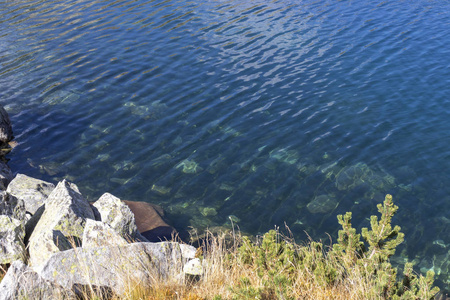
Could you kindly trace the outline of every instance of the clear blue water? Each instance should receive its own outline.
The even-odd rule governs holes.
[[[106,190],[124,199],[149,201],[163,205],[177,229],[216,227],[231,228],[230,215],[242,231],[257,234],[287,224],[297,239],[304,239],[307,233],[314,239],[335,238],[338,230],[336,214],[353,211],[355,227],[367,226],[369,217],[388,192],[400,208],[394,221],[406,234],[406,240],[399,251],[400,257],[415,261],[418,272],[435,269],[441,287],[448,289],[450,281],[450,92],[450,3],[446,1],[188,1],[157,0],[143,1],[28,1],[0,1],[0,102],[11,116],[18,145],[9,156],[13,171],[55,182],[65,177],[76,183],[87,198],[94,201]]]

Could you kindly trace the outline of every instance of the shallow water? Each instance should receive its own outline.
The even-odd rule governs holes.
[[[0,102],[11,115],[18,145],[10,156],[10,167],[15,171],[55,182],[64,178],[74,181],[92,202],[106,190],[123,199],[148,201],[163,205],[177,228],[231,226],[230,218],[245,232],[257,234],[286,224],[298,240],[305,238],[306,233],[315,239],[335,238],[338,230],[336,214],[353,211],[354,227],[368,226],[368,218],[389,192],[400,209],[394,221],[407,234],[396,261],[406,258],[417,261],[417,271],[436,270],[441,288],[450,289],[450,175],[450,47],[450,4],[445,1],[242,1],[48,1],[36,1],[0,1]]]

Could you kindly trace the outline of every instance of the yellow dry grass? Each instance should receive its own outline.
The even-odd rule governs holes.
[[[356,272],[347,275],[347,280],[331,286],[326,284],[321,276],[316,276],[312,270],[296,268],[292,285],[287,286],[289,298],[283,298],[273,289],[264,290],[272,275],[266,274],[262,276],[257,274],[257,266],[243,264],[235,247],[229,244],[240,245],[242,240],[239,235],[230,237],[234,240],[231,244],[229,236],[225,234],[219,235],[208,234],[203,247],[204,275],[197,280],[181,283],[154,282],[150,289],[139,283],[130,283],[128,293],[120,298],[114,298],[114,300],[131,299],[129,300],[170,299],[190,300],[211,299],[217,300],[222,299],[320,299],[327,300],[334,299],[338,300],[383,299],[372,295],[373,283]],[[262,290],[255,298],[248,298],[245,294],[245,288]],[[301,247],[310,251],[316,251],[307,245]],[[334,263],[331,258],[327,263]]]

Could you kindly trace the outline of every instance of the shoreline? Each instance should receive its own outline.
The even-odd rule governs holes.
[[[97,298],[104,299],[141,299],[129,295],[130,291],[159,296],[154,299],[166,299],[168,288],[172,299],[181,292],[189,299],[252,299],[268,299],[300,297],[319,299],[359,299],[378,299],[382,295],[405,295],[407,299],[448,299],[442,293],[434,297],[439,289],[432,286],[434,273],[429,271],[426,276],[412,274],[412,264],[406,263],[404,273],[408,280],[398,281],[397,270],[389,263],[389,257],[394,254],[396,246],[404,241],[399,226],[391,227],[390,222],[398,207],[392,203],[392,196],[387,195],[383,205],[379,204],[380,221],[373,219],[371,230],[363,229],[362,235],[370,247],[366,249],[350,223],[351,213],[337,216],[342,228],[337,242],[328,249],[321,243],[311,241],[302,246],[272,229],[255,243],[238,233],[223,234],[219,236],[209,233],[198,248],[174,240],[177,231],[164,221],[162,208],[143,202],[124,201],[106,192],[96,202],[87,202],[75,184],[62,180],[57,185],[21,174],[14,175],[2,156],[0,176],[1,192],[0,221],[2,249],[7,249],[0,253],[2,270],[6,273],[0,283],[0,299],[16,299],[18,295],[47,299]],[[10,132],[2,141],[4,148],[13,138],[9,118],[4,118],[4,108],[2,114],[0,131]],[[353,297],[349,288],[355,282],[360,282],[360,286],[352,287],[359,296]],[[192,296],[192,286],[199,288],[200,296]],[[225,283],[219,288],[214,278]],[[307,284],[314,287],[303,294]],[[153,242],[165,238],[171,241]],[[385,282],[385,275],[392,283]],[[383,287],[380,295],[379,284]]]

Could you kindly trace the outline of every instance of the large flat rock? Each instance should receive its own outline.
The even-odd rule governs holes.
[[[129,285],[138,283],[143,286],[151,286],[152,282],[152,278],[158,278],[164,280],[169,280],[169,278],[176,278],[182,271],[182,267],[184,262],[179,244],[174,242],[161,242],[159,243],[134,243],[123,246],[109,246],[90,248],[77,248],[53,254],[39,272],[43,278],[54,282],[62,286],[67,289],[72,289],[74,286],[81,285],[81,286],[90,284],[103,289],[110,289],[115,293],[122,296],[126,291]]]

